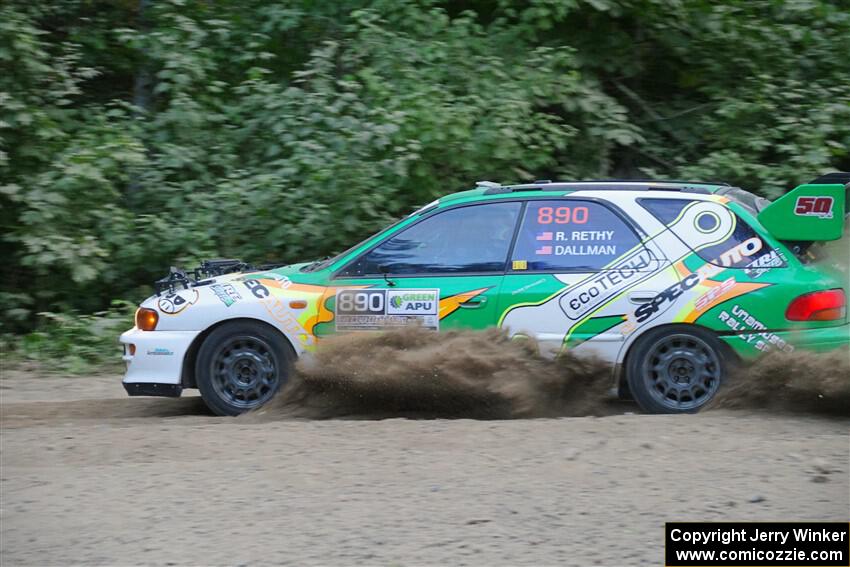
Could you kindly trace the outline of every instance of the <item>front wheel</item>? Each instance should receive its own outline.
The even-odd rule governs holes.
[[[204,402],[216,415],[238,415],[257,408],[269,401],[280,389],[290,376],[295,357],[294,353],[282,335],[267,325],[257,322],[240,321],[225,324],[213,331],[205,340],[199,349],[196,365],[197,384]]]
[[[626,368],[629,387],[635,399],[642,409],[649,413],[693,413],[705,406],[715,395],[728,373],[729,363],[724,357],[725,351],[720,341],[709,332],[696,327],[677,326],[650,331],[638,339],[630,352]]]

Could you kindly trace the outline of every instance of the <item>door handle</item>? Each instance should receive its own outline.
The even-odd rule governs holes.
[[[651,291],[640,291],[638,292],[633,292],[629,294],[629,301],[635,304],[640,304],[647,303],[651,301],[657,296],[659,292]]]
[[[487,301],[487,297],[479,295],[471,298],[464,302],[460,304],[460,307],[465,308],[477,308],[483,306]]]

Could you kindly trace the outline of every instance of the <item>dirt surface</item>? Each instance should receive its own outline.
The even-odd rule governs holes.
[[[715,409],[695,416],[636,416],[634,406],[620,404],[610,416],[495,421],[386,419],[382,420],[227,419],[210,417],[197,397],[177,399],[126,398],[118,376],[64,378],[5,372],[0,381],[0,552],[2,565],[135,564],[237,565],[241,564],[406,565],[662,565],[664,521],[672,520],[847,520],[850,510],[848,419]]]

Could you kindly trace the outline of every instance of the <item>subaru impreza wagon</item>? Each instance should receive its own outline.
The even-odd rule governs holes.
[[[339,255],[320,261],[259,269],[235,260],[210,260],[191,272],[174,268],[136,312],[136,326],[121,336],[127,370],[123,384],[130,395],[179,396],[184,388],[198,388],[206,404],[217,414],[234,415],[259,407],[273,397],[291,375],[294,359],[314,350],[324,337],[341,332],[376,332],[414,324],[432,330],[502,327],[512,336],[534,338],[544,355],[553,357],[566,350],[591,353],[612,363],[612,385],[650,412],[694,412],[712,400],[734,361],[772,353],[849,348],[850,334],[846,310],[847,274],[829,262],[818,262],[819,243],[842,238],[850,173],[833,173],[817,179],[772,202],[721,182],[615,181],[538,182],[514,186],[480,182],[474,189],[442,197]]]

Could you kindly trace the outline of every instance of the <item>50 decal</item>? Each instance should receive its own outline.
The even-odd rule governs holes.
[[[794,213],[798,216],[813,216],[830,220],[833,216],[833,211],[834,199],[830,196],[808,196],[806,197],[798,197],[795,206]]]

